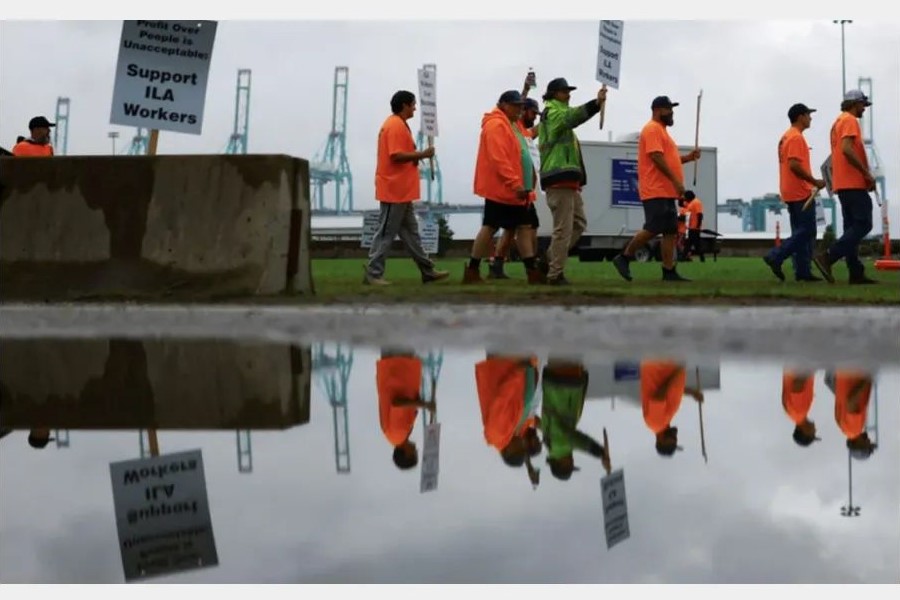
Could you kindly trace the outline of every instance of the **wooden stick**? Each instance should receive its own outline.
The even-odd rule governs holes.
[[[433,182],[435,178],[434,169],[434,160],[433,156],[429,158],[430,178]],[[433,146],[434,141],[433,136],[428,136],[427,140],[429,146]]]
[[[605,110],[606,102],[604,101],[600,108],[599,128],[602,130],[604,125],[605,117]]]
[[[159,455],[159,446],[157,434],[157,429],[148,429],[148,436],[150,451],[151,456],[155,457]]]
[[[699,132],[700,114],[702,94],[702,88],[698,94],[697,101],[696,119],[695,130],[695,150],[699,150]],[[697,182],[699,159],[694,161],[693,183],[693,187],[696,188]]]
[[[604,465],[607,475],[609,475],[611,471],[611,456],[609,450],[609,445],[607,432],[604,426],[603,431],[603,446],[607,456],[607,465]]]
[[[155,156],[157,152],[157,148],[159,135],[159,129],[151,129],[148,144],[148,156]]]
[[[818,192],[818,188],[814,188],[811,192],[810,195],[802,207],[802,210],[807,210],[812,204]]]
[[[702,402],[698,402],[698,406],[700,423],[701,443],[701,448],[703,457],[706,464],[708,461],[705,444],[704,426],[702,414]],[[699,366],[697,366],[695,374],[696,374],[697,387],[698,391],[702,392],[701,388],[700,379]]]

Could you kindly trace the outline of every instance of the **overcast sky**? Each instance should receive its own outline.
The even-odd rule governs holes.
[[[159,153],[216,153],[224,151],[233,127],[237,69],[252,69],[249,152],[284,153],[309,159],[324,146],[330,126],[334,67],[349,66],[347,150],[354,179],[355,208],[373,208],[376,135],[389,110],[389,97],[398,89],[417,91],[416,69],[425,63],[437,63],[438,157],[444,180],[444,199],[452,203],[473,203],[472,180],[481,118],[504,89],[519,89],[529,66],[536,70],[540,95],[549,79],[561,76],[577,87],[572,102],[583,103],[596,94],[597,20],[545,21],[219,21],[209,75],[202,135],[161,132]],[[828,132],[841,104],[841,27],[807,12],[807,20],[765,21],[711,20],[707,21],[625,20],[621,88],[610,92],[604,132],[594,119],[577,130],[583,140],[604,140],[639,130],[650,116],[650,99],[663,93],[680,102],[671,132],[678,144],[693,143],[697,93],[703,88],[700,143],[718,148],[719,202],[734,197],[749,199],[778,189],[776,143],[788,124],[786,110],[799,101],[818,109],[807,135],[816,168],[828,154]],[[118,152],[124,150],[135,130],[108,124],[122,21],[6,22],[0,25],[0,141],[8,147],[36,113],[54,117],[57,96],[71,98],[68,154],[99,154],[112,152],[107,131],[119,130]],[[887,180],[894,232],[900,225],[900,24],[865,13],[846,28],[847,86],[853,89],[861,76],[872,78],[874,136]],[[39,38],[41,52],[20,51]],[[418,114],[410,124],[418,129]]]
[[[636,403],[595,398],[587,402],[578,427],[596,438],[608,429],[613,466],[624,470],[631,538],[608,551],[605,546],[599,481],[603,473],[598,460],[578,454],[575,463],[582,468],[568,483],[555,480],[540,455],[541,486],[533,492],[523,469],[510,469],[484,441],[473,368],[484,356],[483,350],[444,353],[437,394],[441,427],[439,487],[435,493],[419,494],[419,468],[400,473],[391,462],[391,449],[380,431],[374,385],[378,349],[357,347],[348,387],[350,474],[335,473],[332,412],[321,387],[313,380],[310,423],[281,432],[253,432],[253,473],[237,473],[234,432],[160,432],[162,454],[201,448],[219,566],[154,581],[275,583],[382,582],[537,582],[896,583],[900,574],[900,478],[897,467],[900,372],[896,367],[878,373],[879,448],[869,461],[853,463],[853,504],[862,507],[860,518],[841,518],[839,508],[848,502],[847,451],[834,419],[834,398],[818,370],[811,414],[822,441],[805,450],[796,445],[780,402],[782,363],[727,360],[709,367],[719,369],[720,384],[706,390],[703,417],[709,464],[702,462],[697,405],[688,397],[674,419],[684,451],[672,459],[660,459]],[[24,432],[16,432],[0,441],[0,578],[7,582],[122,582],[108,463],[137,458],[139,450],[136,431],[101,433],[72,430],[70,448],[35,451],[26,445]],[[592,377],[601,378],[612,366],[589,364]],[[421,419],[412,436],[422,449]]]

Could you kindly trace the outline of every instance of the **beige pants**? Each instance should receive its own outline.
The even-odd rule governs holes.
[[[568,188],[551,188],[546,191],[547,202],[553,218],[553,229],[548,253],[549,265],[548,278],[555,278],[563,274],[569,251],[577,242],[586,228],[586,218],[581,194],[577,190]]]

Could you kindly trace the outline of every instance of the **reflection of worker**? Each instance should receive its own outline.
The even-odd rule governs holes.
[[[835,394],[835,419],[838,426],[847,439],[846,444],[851,456],[857,459],[868,459],[877,447],[869,438],[866,428],[869,403],[873,381],[870,373],[852,370],[836,370],[826,372],[826,384]]]
[[[533,455],[540,452],[540,442],[536,435],[534,411],[536,386],[538,377],[536,357],[488,353],[485,359],[475,365],[476,384],[486,442],[497,450],[506,464],[512,467],[520,467],[525,463],[527,455]]]
[[[816,435],[816,424],[807,417],[813,401],[814,372],[785,369],[783,373],[782,384],[782,405],[786,414],[795,425],[793,436],[794,442],[803,447],[808,447],[815,441],[821,440]]]
[[[677,441],[677,428],[671,426],[671,422],[678,411],[684,394],[690,395],[698,402],[704,402],[703,392],[695,388],[685,388],[686,374],[684,365],[668,360],[646,360],[641,362],[640,371],[641,400],[644,419],[647,426],[656,435],[656,449],[660,456],[671,457],[678,450],[682,450]]]
[[[382,431],[393,447],[393,461],[400,470],[410,469],[418,464],[418,453],[415,443],[409,439],[415,424],[418,408],[425,408],[433,412],[435,408],[434,403],[423,401],[420,396],[422,369],[422,363],[412,350],[383,348],[380,359],[376,363],[376,380],[379,404],[379,417]]]
[[[564,481],[569,479],[575,470],[573,450],[579,450],[601,459],[608,468],[608,457],[604,447],[589,436],[578,430],[577,426],[582,414],[589,378],[588,373],[582,363],[565,359],[550,357],[542,372],[542,390],[543,394],[541,427],[548,450],[547,462],[554,477]]]

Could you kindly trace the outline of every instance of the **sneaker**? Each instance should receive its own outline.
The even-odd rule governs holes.
[[[813,262],[827,281],[832,284],[836,282],[832,273],[832,262],[826,252],[814,256]]]
[[[632,281],[632,276],[630,272],[629,259],[622,254],[618,254],[612,261],[617,271],[621,277],[627,281]]]
[[[422,273],[422,283],[425,284],[446,279],[451,274],[447,271],[434,270],[426,273]]]
[[[763,257],[763,260],[777,278],[781,281],[785,281],[785,275],[781,265],[767,255]]]
[[[849,284],[854,285],[865,285],[878,284],[879,282],[866,276],[862,274],[858,276],[853,276],[849,278]]]
[[[668,270],[663,267],[662,270],[662,281],[687,282],[692,281],[679,275],[674,267],[670,270]]]
[[[367,272],[363,279],[363,284],[369,285],[384,286],[391,285],[391,282],[386,280],[382,277],[372,277]]]

